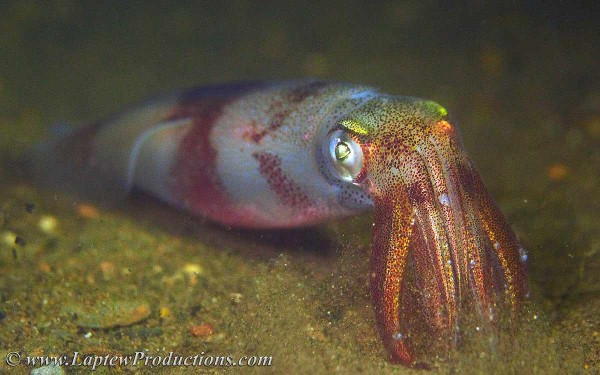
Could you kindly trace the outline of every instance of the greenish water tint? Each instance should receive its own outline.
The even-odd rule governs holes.
[[[77,124],[95,120],[144,95],[179,87],[236,80],[317,77],[375,85],[386,92],[424,97],[442,103],[461,128],[464,143],[486,183],[528,251],[532,301],[516,339],[493,346],[473,333],[461,350],[439,364],[433,373],[599,373],[600,353],[600,103],[597,11],[573,7],[530,4],[509,9],[493,3],[471,3],[461,10],[444,3],[388,1],[366,6],[361,2],[299,4],[268,7],[261,2],[237,1],[218,4],[145,2],[141,4],[60,0],[47,2],[19,1],[0,3],[0,291],[0,358],[12,350],[34,355],[67,353],[130,354],[136,351],[273,356],[273,366],[260,371],[312,373],[338,372],[408,373],[412,371],[388,364],[375,330],[367,284],[371,217],[365,217],[304,231],[251,233],[226,230],[173,210],[141,195],[110,206],[97,206],[60,191],[49,191],[33,186],[26,170],[27,149],[45,137],[50,124],[66,120]],[[207,338],[190,335],[191,326],[210,323],[216,332]],[[138,324],[102,329],[116,315],[121,323],[143,318]],[[161,368],[162,373],[180,373],[179,368]],[[91,328],[82,326],[81,321],[101,322]]]

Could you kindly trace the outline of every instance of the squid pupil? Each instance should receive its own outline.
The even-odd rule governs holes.
[[[351,150],[349,146],[346,142],[341,141],[339,142],[338,142],[335,148],[335,155],[338,160],[343,161],[348,158],[351,152]]]

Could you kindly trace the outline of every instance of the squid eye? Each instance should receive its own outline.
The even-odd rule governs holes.
[[[337,160],[339,161],[343,161],[349,157],[351,155],[352,151],[347,143],[343,141],[340,141],[336,144],[335,149],[335,155]]]
[[[330,135],[329,146],[329,157],[333,172],[340,178],[347,181],[353,181],[359,174],[363,165],[363,154],[360,145],[353,140],[346,132],[339,130],[334,132]]]

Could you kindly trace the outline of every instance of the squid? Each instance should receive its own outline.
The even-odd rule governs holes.
[[[108,176],[124,193],[139,189],[173,206],[229,227],[263,229],[309,226],[374,210],[370,264],[370,285],[378,331],[391,362],[411,367],[426,367],[429,356],[443,354],[458,346],[466,316],[473,312],[482,326],[494,330],[502,316],[514,320],[528,295],[526,268],[527,254],[487,190],[461,144],[456,126],[448,119],[447,111],[435,102],[418,98],[387,95],[367,86],[312,80],[230,84],[177,91],[147,99],[101,122],[72,131],[53,144],[52,150],[95,176]]]

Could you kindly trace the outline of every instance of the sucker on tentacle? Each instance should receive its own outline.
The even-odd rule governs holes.
[[[433,102],[410,97],[389,96],[364,86],[308,80],[273,83],[260,83],[214,86],[178,92],[146,101],[94,126],[79,129],[44,148],[44,152],[74,161],[69,168],[118,182],[124,192],[141,189],[172,205],[228,226],[262,229],[306,226],[374,210],[375,220],[373,231],[370,283],[379,332],[392,362],[421,367],[434,350],[447,350],[457,344],[465,310],[475,310],[483,322],[493,330],[500,316],[515,317],[528,292],[524,251],[488,192],[462,147],[444,108]]]

